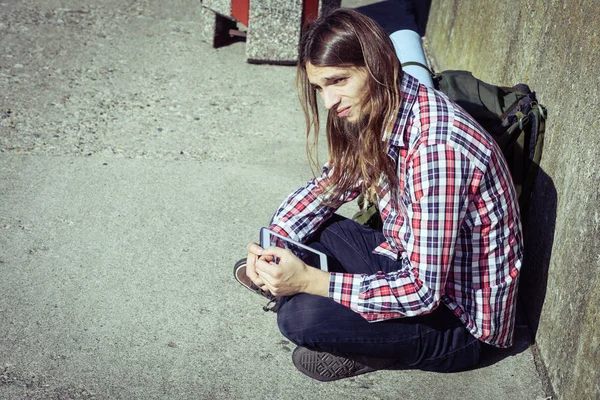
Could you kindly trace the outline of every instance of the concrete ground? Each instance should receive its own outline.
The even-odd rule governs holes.
[[[231,276],[232,264],[243,256],[246,243],[254,240],[284,196],[311,177],[304,153],[304,120],[294,92],[294,67],[245,64],[243,42],[216,50],[200,40],[198,0],[150,1],[23,0],[18,2],[4,0],[0,5],[0,399],[390,399],[455,398],[542,399],[546,396],[522,327],[514,349],[497,353],[479,370],[445,375],[418,371],[382,371],[332,383],[315,382],[296,371],[290,359],[293,346],[278,333],[274,314],[262,312],[263,300],[240,287]]]

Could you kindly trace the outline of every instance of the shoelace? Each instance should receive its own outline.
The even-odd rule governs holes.
[[[278,306],[278,299],[274,296],[270,294],[265,292],[253,283],[251,283],[251,289],[257,293],[268,299],[269,299],[269,301],[262,309],[266,312],[272,311],[273,312],[277,312]]]
[[[264,306],[263,307],[263,311],[267,312],[271,311],[273,312],[277,312],[278,306],[278,300],[277,298],[273,298]],[[270,305],[273,303],[274,303],[272,306]]]
[[[272,301],[276,300],[276,297],[271,294],[264,291],[257,286],[253,283],[251,283],[251,289],[262,296]]]

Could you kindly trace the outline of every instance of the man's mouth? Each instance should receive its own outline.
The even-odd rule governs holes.
[[[349,112],[350,112],[351,106],[347,106],[349,107],[342,108],[341,110],[336,110],[338,113],[338,117],[344,117],[348,116]]]

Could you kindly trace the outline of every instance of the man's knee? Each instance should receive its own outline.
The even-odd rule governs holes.
[[[287,299],[277,312],[278,325],[281,332],[284,336],[297,345],[302,346],[309,346],[326,334],[327,316],[331,314],[331,306],[337,304],[327,298],[305,294],[299,294]]]
[[[364,246],[365,237],[372,234],[371,230],[367,227],[356,222],[356,221],[337,215],[328,220],[322,229],[317,240],[333,254],[343,251],[349,247],[360,251]],[[370,252],[371,248],[364,248]],[[375,246],[382,242],[379,240]]]

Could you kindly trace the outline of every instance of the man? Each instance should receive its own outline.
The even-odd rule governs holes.
[[[442,372],[459,371],[477,366],[484,346],[507,347],[512,345],[518,278],[522,260],[522,239],[520,219],[514,187],[502,154],[492,138],[473,119],[441,93],[427,87],[401,71],[391,40],[374,21],[352,10],[341,9],[312,23],[303,35],[299,46],[298,83],[302,104],[308,120],[307,133],[316,140],[319,127],[317,92],[328,110],[326,129],[330,159],[320,175],[290,195],[275,213],[270,229],[304,243],[327,254],[331,272],[312,268],[286,250],[249,244],[247,261],[236,264],[235,277],[247,287],[277,302],[278,325],[282,333],[298,346],[291,357],[298,370],[318,380],[327,381],[384,368],[414,368]],[[375,230],[334,214],[338,206],[355,198],[362,192],[377,203],[383,225],[382,230]]]

